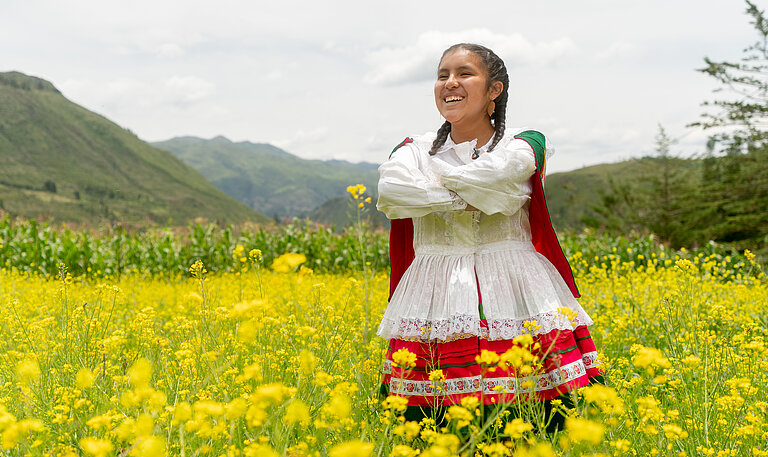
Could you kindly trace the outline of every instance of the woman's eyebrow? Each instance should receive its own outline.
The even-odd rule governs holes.
[[[462,71],[467,70],[474,71],[474,67],[466,65],[462,65],[457,68],[457,71]],[[438,69],[438,73],[448,72],[450,70],[447,68],[443,67]]]

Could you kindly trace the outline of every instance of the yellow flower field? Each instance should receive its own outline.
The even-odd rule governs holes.
[[[112,280],[69,276],[64,268],[58,279],[0,269],[0,455],[63,456],[276,456],[387,457],[473,455],[504,456],[766,456],[768,447],[768,289],[765,276],[756,265],[746,274],[733,275],[724,265],[703,257],[669,260],[658,265],[608,260],[601,266],[587,267],[577,254],[573,260],[582,296],[581,303],[596,321],[591,331],[603,359],[608,385],[579,389],[577,406],[557,436],[543,436],[524,419],[483,421],[478,403],[467,401],[449,411],[451,426],[441,431],[428,422],[417,424],[401,420],[402,401],[394,396],[383,402],[377,396],[385,341],[374,335],[388,298],[388,277],[313,274],[295,253],[277,260],[275,271],[259,267],[260,252],[240,250],[241,262],[257,267],[234,273],[207,273],[203,264],[192,265],[189,277],[168,279],[132,273]]]

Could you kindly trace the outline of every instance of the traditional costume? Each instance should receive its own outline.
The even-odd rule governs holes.
[[[486,151],[490,143],[478,149],[475,141],[456,144],[449,138],[433,157],[429,153],[435,133],[404,140],[380,167],[377,208],[392,220],[390,236],[391,278],[390,300],[377,333],[390,341],[383,370],[381,393],[407,396],[409,408],[429,408],[459,403],[465,396],[477,396],[485,404],[511,403],[530,396],[546,401],[589,383],[591,377],[601,376],[597,353],[586,326],[594,323],[575,298],[580,297],[570,268],[551,225],[543,191],[545,160],[553,151],[541,132],[517,130],[507,134],[491,152]],[[489,370],[476,360],[484,349],[500,354],[515,346],[513,339],[528,332],[541,347],[534,352],[543,359],[542,368],[534,374],[522,375],[513,368]],[[403,348],[417,355],[416,367],[398,367],[392,363],[393,354]],[[445,379],[429,377],[434,370],[441,370]],[[480,211],[464,211],[468,203]]]

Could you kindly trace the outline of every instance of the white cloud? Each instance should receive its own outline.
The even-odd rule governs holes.
[[[206,80],[195,76],[172,76],[164,81],[163,85],[164,89],[162,94],[167,102],[176,105],[187,105],[201,100],[210,95],[214,87],[214,85]]]
[[[62,91],[66,96],[98,111],[103,107],[112,112],[123,112],[127,110],[142,110],[150,108],[155,109],[161,106],[165,105],[177,108],[186,108],[207,98],[212,94],[215,86],[207,80],[194,76],[172,76],[160,81],[148,81],[126,78],[103,82],[99,81],[70,79],[61,84]]]
[[[546,42],[533,43],[521,34],[517,33],[507,35],[493,32],[483,27],[456,32],[429,31],[419,35],[414,44],[391,48],[385,48],[369,52],[365,60],[372,68],[365,78],[366,82],[373,84],[394,85],[431,79],[435,73],[439,57],[444,50],[453,44],[461,42],[472,42],[484,45],[492,49],[504,60],[508,67],[546,65],[577,50],[576,46],[570,38],[561,38]]]
[[[601,61],[612,60],[619,58],[624,58],[633,53],[637,50],[637,46],[627,42],[618,41],[613,43],[608,47],[599,51],[595,55],[595,59]]]
[[[155,54],[160,57],[167,58],[175,58],[183,56],[185,54],[183,47],[175,43],[164,43],[155,48]]]
[[[270,141],[270,143],[290,152],[296,149],[299,149],[305,146],[311,146],[323,141],[328,137],[329,130],[325,127],[319,127],[309,130],[298,130],[292,137],[283,139]],[[315,150],[316,148],[309,147],[310,150]],[[316,150],[316,154],[321,153]]]

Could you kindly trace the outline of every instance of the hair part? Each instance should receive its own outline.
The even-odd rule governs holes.
[[[495,82],[500,82],[504,85],[501,94],[494,99],[495,105],[495,110],[491,116],[491,120],[494,127],[494,136],[488,150],[491,152],[503,137],[506,125],[506,110],[508,99],[508,93],[509,79],[507,70],[503,60],[496,55],[493,51],[486,47],[481,45],[470,43],[458,43],[446,49],[441,56],[441,61],[448,54],[457,50],[462,49],[470,52],[474,54],[478,57],[485,68],[488,76],[487,84],[488,88]],[[438,131],[429,153],[433,156],[440,147],[444,145],[451,130],[451,122],[445,121]]]

